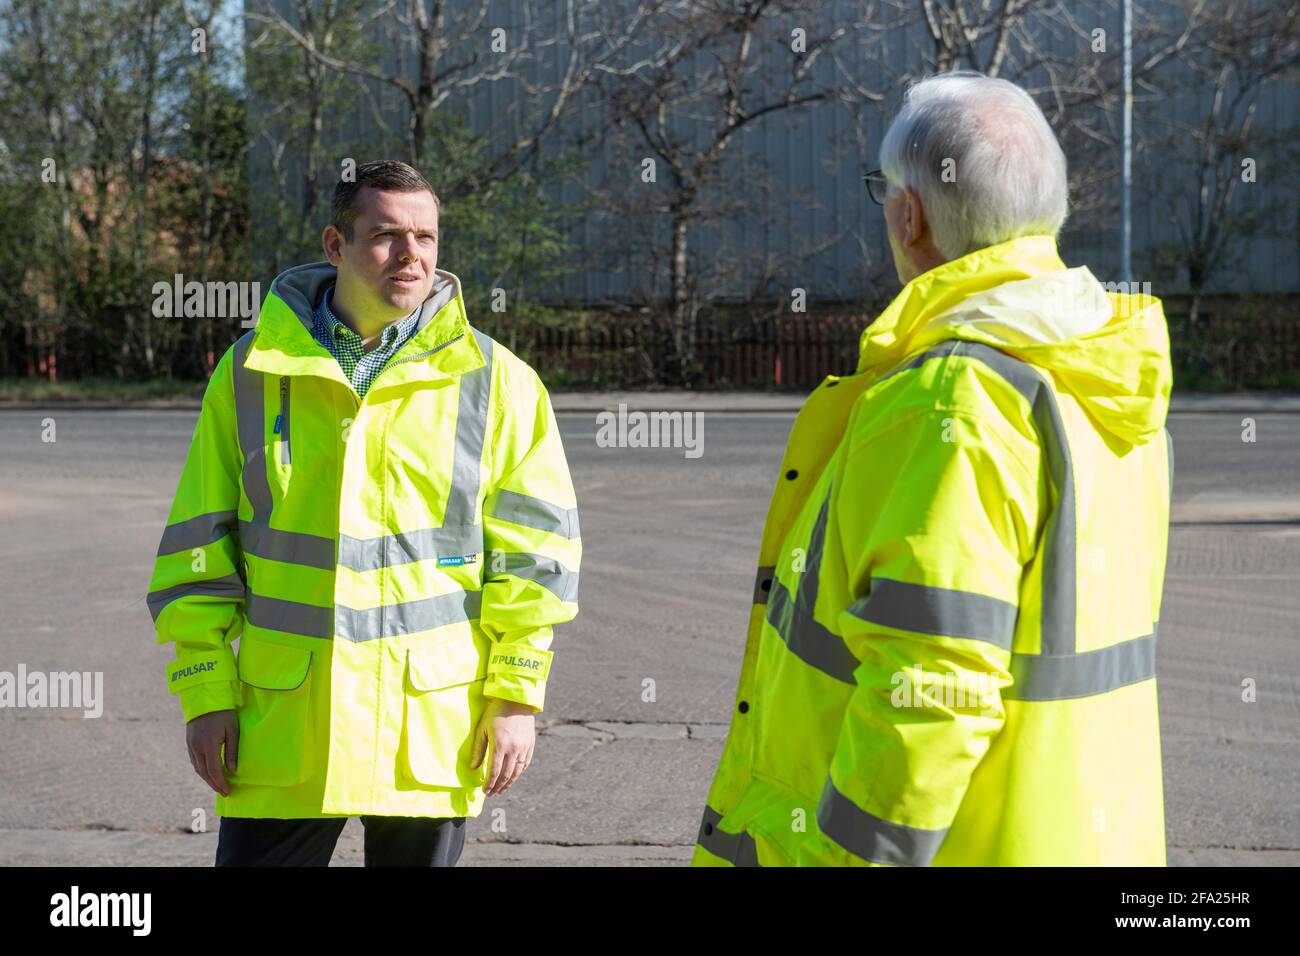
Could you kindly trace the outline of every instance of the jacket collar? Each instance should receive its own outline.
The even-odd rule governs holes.
[[[312,313],[336,278],[338,270],[325,261],[293,267],[276,277],[261,308],[253,342],[245,363],[248,368],[281,375],[317,375],[349,384],[336,360],[311,336]],[[372,391],[417,381],[433,382],[451,379],[486,364],[465,313],[459,277],[438,268],[430,296],[421,304],[416,333],[411,337],[372,386]]]
[[[1086,267],[1066,268],[1051,236],[1030,236],[989,247],[945,264],[915,279],[863,334],[859,369],[867,386],[914,355],[950,338],[984,342],[1051,375],[1053,384],[1085,409],[1092,421],[1121,441],[1140,445],[1153,439],[1166,422],[1172,381],[1168,331],[1160,301],[1151,295],[1107,292]]]
[[[915,353],[945,338],[959,337],[958,325],[931,321],[941,315],[954,310],[962,301],[975,294],[1006,283],[1068,268],[1059,256],[1055,239],[1049,235],[1033,235],[1019,238],[981,249],[943,264],[913,279],[862,334],[857,372],[882,373],[894,367]]]

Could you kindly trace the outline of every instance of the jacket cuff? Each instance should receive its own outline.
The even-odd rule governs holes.
[[[195,685],[179,692],[182,709],[186,724],[197,717],[208,713],[225,710],[237,710],[240,704],[240,684],[236,681],[211,681]]]
[[[235,657],[228,645],[213,650],[196,652],[185,652],[167,667],[169,693],[181,693],[193,687],[212,682],[229,682],[239,680]]]
[[[535,648],[521,640],[494,644],[489,655],[488,674],[484,689],[484,695],[525,704],[539,710],[543,707],[546,683],[552,659],[552,651]]]
[[[490,673],[483,688],[485,696],[511,701],[529,706],[540,712],[543,707],[546,685],[545,681],[514,674]]]
[[[219,710],[237,709],[242,698],[235,656],[228,645],[211,650],[193,652],[187,651],[167,667],[169,692],[179,695],[186,722],[204,714]]]

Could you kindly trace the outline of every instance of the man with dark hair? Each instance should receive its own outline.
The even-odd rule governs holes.
[[[351,242],[353,238],[353,225],[358,215],[358,196],[365,187],[383,190],[407,193],[427,191],[432,197],[435,210],[440,211],[440,202],[432,186],[418,170],[406,163],[392,160],[381,160],[364,164],[356,170],[358,176],[353,180],[341,180],[336,184],[331,205],[331,224],[342,233],[346,241]]]
[[[355,181],[338,183],[322,241],[327,261],[291,268],[274,280],[255,328],[227,350],[211,378],[155,563],[148,600],[159,642],[175,642],[178,658],[168,669],[170,690],[180,695],[192,765],[218,796],[218,865],[326,865],[348,816],[362,817],[366,865],[455,865],[463,847],[465,818],[480,814],[486,797],[506,791],[530,763],[551,660],[552,627],[574,618],[581,547],[574,494],[548,392],[531,367],[467,322],[458,277],[437,267],[439,201],[422,173],[403,162],[379,161],[358,166]]]

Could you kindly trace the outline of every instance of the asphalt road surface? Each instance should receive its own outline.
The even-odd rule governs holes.
[[[705,413],[703,456],[688,459],[680,448],[599,448],[594,414],[560,416],[579,501],[584,545],[580,617],[557,631],[555,663],[535,763],[505,796],[490,798],[484,815],[472,821],[462,865],[680,865],[688,861],[732,706],[762,520],[792,415]],[[67,710],[0,709],[0,865],[211,864],[217,840],[211,794],[189,767],[179,706],[163,685],[171,649],[156,646],[144,600],[153,556],[195,420],[194,411],[0,410],[0,670],[103,672],[103,714],[95,720]],[[1300,447],[1300,415],[1260,412],[1254,442],[1243,442],[1240,415],[1180,413],[1170,420],[1176,448],[1175,512],[1158,657],[1168,843],[1171,864],[1299,864],[1300,860]],[[350,820],[334,857],[336,866],[361,863],[360,823]],[[42,442],[43,420],[53,417],[56,441]],[[1243,682],[1254,682],[1255,700],[1243,701]],[[646,680],[654,682],[654,702],[643,700]]]

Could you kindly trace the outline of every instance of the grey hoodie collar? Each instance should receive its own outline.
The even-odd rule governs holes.
[[[276,295],[291,309],[310,334],[313,324],[313,312],[322,300],[327,287],[333,285],[337,278],[337,268],[323,261],[293,267],[281,273],[273,282],[269,294]],[[423,329],[439,311],[460,294],[460,283],[455,275],[440,269],[435,269],[435,280],[430,294],[420,306],[421,313],[417,323],[417,332]]]

